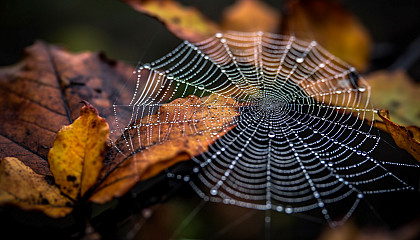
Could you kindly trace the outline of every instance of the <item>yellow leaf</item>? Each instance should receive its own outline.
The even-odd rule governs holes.
[[[54,175],[55,181],[63,193],[75,200],[78,199],[85,194],[87,190],[95,184],[103,165],[103,161],[107,148],[107,143],[109,139],[109,127],[107,123],[103,118],[99,117],[96,109],[86,102],[85,106],[81,109],[79,118],[74,121],[71,125],[63,127],[58,133],[53,145],[48,155],[48,159],[51,171]]]
[[[185,7],[175,1],[169,0],[163,0],[159,1],[153,0],[123,0],[129,5],[136,10],[156,18],[163,23],[164,23],[168,30],[181,39],[188,40],[193,42],[203,40],[213,35],[219,31],[217,25],[200,13],[197,9],[190,7]]]
[[[39,210],[51,217],[57,218],[65,216],[73,210],[71,200],[61,194],[59,188],[54,184],[47,181],[46,176],[35,173],[32,169],[22,163],[19,159],[7,157],[0,160],[0,205],[5,205],[7,204],[16,205],[25,210]]]
[[[371,87],[371,100],[375,108],[380,109],[387,109],[392,117],[392,121],[397,124],[406,126],[411,125],[420,126],[420,84],[415,82],[404,70],[392,71],[394,72],[386,71],[379,71],[372,73],[365,77],[366,80]]]
[[[214,94],[201,99],[196,96],[177,99],[170,103],[161,106],[157,114],[147,116],[135,124],[142,127],[127,130],[116,144],[119,150],[124,153],[124,157],[116,151],[110,155],[113,162],[105,167],[104,181],[98,187],[90,200],[97,203],[105,203],[113,198],[122,196],[138,182],[156,175],[164,169],[178,162],[188,160],[208,150],[208,146],[234,127],[232,121],[238,114],[235,108],[235,101],[230,98],[218,97]],[[133,154],[131,148],[126,143],[126,139],[131,139],[131,146],[143,146]],[[153,124],[146,124],[159,122],[158,127]]]

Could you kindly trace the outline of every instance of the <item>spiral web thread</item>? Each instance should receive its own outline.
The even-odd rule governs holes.
[[[197,165],[191,174],[197,176],[198,181],[192,181],[190,175],[182,176],[169,173],[169,177],[181,178],[188,182],[201,198],[207,201],[221,202],[261,210],[272,210],[288,214],[312,211],[317,212],[332,226],[343,222],[350,217],[364,195],[410,189],[414,189],[396,175],[386,169],[387,165],[402,167],[418,167],[418,165],[377,160],[371,154],[381,139],[371,127],[363,123],[362,119],[374,119],[376,112],[370,106],[370,88],[353,68],[335,57],[314,42],[302,41],[294,37],[258,32],[252,33],[226,32],[194,44],[186,41],[165,56],[151,63],[138,67],[134,73],[137,78],[136,86],[131,88],[132,96],[131,102],[114,104],[115,120],[114,134],[121,135],[124,131],[146,127],[147,136],[145,140],[134,141],[131,136],[123,135],[130,152],[120,150],[122,154],[128,155],[148,147],[153,138],[158,138],[158,144],[170,140],[167,135],[153,136],[153,129],[175,125],[182,125],[189,130],[183,135],[201,135],[208,132],[212,142],[219,137],[212,127],[196,130],[191,122],[202,120],[204,107],[227,107],[228,99],[234,99],[239,116],[219,116],[219,120],[237,126],[209,146],[209,150],[193,158]],[[159,111],[159,107],[177,98],[193,95],[204,97],[211,94],[217,97],[204,99],[202,105],[172,104],[173,113],[164,119],[148,123],[138,121]],[[348,206],[344,214],[334,216],[334,207],[347,202]],[[197,110],[192,118],[180,115],[181,110],[189,107]],[[214,118],[207,114],[204,118]]]

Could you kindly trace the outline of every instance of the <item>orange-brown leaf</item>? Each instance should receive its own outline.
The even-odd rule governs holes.
[[[285,3],[286,13],[282,21],[282,27],[281,32],[284,34],[293,34],[298,37],[317,41],[325,48],[334,55],[344,60],[354,66],[360,71],[366,70],[369,62],[371,46],[371,40],[367,31],[355,16],[350,12],[337,0],[289,0]]]
[[[97,110],[89,104],[85,102],[86,106],[81,109],[79,118],[75,120],[72,124],[64,127],[59,131],[53,145],[48,155],[48,159],[51,171],[54,176],[56,184],[58,184],[62,192],[69,196],[73,199],[77,199],[84,195],[86,191],[92,187],[96,182],[103,165],[103,160],[105,156],[109,139],[109,127],[107,123],[103,118],[99,117]]]
[[[219,97],[212,95],[202,99],[195,96],[177,99],[170,103],[161,106],[157,113],[146,117],[135,123],[141,128],[133,128],[126,131],[116,145],[125,155],[120,154],[116,151],[108,157],[114,161],[105,167],[105,174],[104,180],[90,200],[97,203],[103,203],[109,201],[114,197],[120,197],[133,187],[138,182],[153,176],[177,162],[187,160],[208,150],[208,146],[222,136],[233,127],[232,121],[238,114],[235,108],[235,101],[229,98]],[[135,149],[136,153],[129,155],[133,150],[126,143],[125,139],[131,139],[131,146],[142,146],[141,149]]]
[[[164,23],[168,30],[181,39],[192,41],[199,41],[214,35],[218,30],[218,26],[200,13],[197,9],[190,7],[185,7],[175,1],[169,0],[156,1],[154,0],[124,0],[127,4],[136,10],[156,18],[163,23]]]
[[[47,215],[55,218],[64,217],[72,211],[72,202],[66,197],[61,194],[59,188],[52,183],[48,182],[44,176],[36,173],[30,168],[21,162],[19,159],[7,157],[0,160],[0,205],[15,205],[26,210],[38,210],[43,212]]]
[[[419,136],[420,132],[418,127],[413,127],[407,128],[403,126],[394,123],[390,120],[388,110],[381,110],[377,113],[381,118],[385,124],[388,131],[391,135],[398,147],[404,149],[420,162],[420,140],[415,138]],[[414,134],[410,131],[415,131]]]
[[[272,8],[268,5],[261,1],[257,0],[238,0],[234,5],[226,9],[223,14],[223,18],[221,22],[221,28],[225,31],[231,30],[238,31],[248,32],[255,31],[276,32],[280,25],[280,11],[276,10]]]

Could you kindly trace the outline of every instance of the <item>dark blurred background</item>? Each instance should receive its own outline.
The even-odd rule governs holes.
[[[10,0],[0,2],[0,67],[18,62],[22,55],[23,49],[38,39],[65,47],[71,52],[90,51],[104,51],[109,57],[134,65],[139,61],[146,62],[151,61],[165,54],[181,42],[164,28],[161,23],[132,9],[121,1],[117,0],[71,0],[64,1],[42,0],[33,1],[29,0],[14,1]],[[420,54],[420,0],[406,0],[402,1],[392,0],[383,1],[377,0],[341,0],[345,5],[357,16],[369,31],[374,42],[370,71],[393,68],[405,64],[409,73],[416,81],[420,82],[420,62],[418,58]],[[405,215],[415,215],[419,211],[410,207],[417,203],[408,202],[414,198],[407,197],[404,205],[389,203],[381,205],[378,203],[385,202],[382,195],[372,200],[386,222],[397,221]],[[236,0],[179,0],[183,5],[195,5],[207,16],[216,21],[220,20],[224,8],[233,4]],[[280,228],[283,239],[292,239],[288,234],[302,239],[301,235],[316,236],[321,231],[319,225],[313,226],[305,222],[305,225],[296,224],[294,228],[287,224]],[[365,213],[371,212],[370,205],[361,206],[355,215],[357,219],[361,219],[368,222],[369,218]],[[109,218],[104,217],[100,218],[101,224],[96,224],[109,232],[115,231],[104,223],[108,218],[113,224],[116,220],[115,215],[111,214]],[[283,1],[277,0],[264,0],[270,5],[280,10]],[[121,206],[126,206],[126,210],[133,211],[133,204],[120,204],[117,212],[121,215]],[[254,217],[255,221],[249,224],[263,223],[263,215]],[[163,218],[168,219],[167,212],[163,206]],[[179,222],[186,217],[180,214]],[[138,219],[134,219],[134,225],[139,223]],[[391,199],[397,199],[404,195],[399,195]],[[256,231],[263,229],[261,224]],[[134,229],[130,224],[129,229]],[[197,206],[194,202],[191,206]],[[184,211],[189,213],[191,209]],[[195,224],[192,228],[198,228]]]
[[[0,40],[0,66],[15,63],[21,58],[23,48],[31,44],[37,39],[41,39],[47,42],[61,45],[74,52],[87,50],[94,51],[103,51],[110,57],[134,65],[140,60],[144,62],[150,61],[166,53],[180,42],[177,38],[167,31],[162,24],[151,18],[133,10],[121,1],[117,0],[81,0],[63,1],[41,0],[35,1],[25,0],[21,1],[3,0],[0,5],[0,24],[2,32]],[[370,71],[392,67],[399,58],[416,58],[420,53],[414,53],[413,48],[420,52],[420,1],[412,0],[399,1],[395,0],[384,1],[376,0],[341,0],[357,16],[370,32],[375,44],[373,50]],[[234,4],[235,0],[215,0],[209,1],[187,0],[179,0],[185,5],[195,5],[207,16],[216,21],[220,20],[224,7]],[[409,65],[409,72],[418,82],[420,79],[420,65],[418,59],[414,65]],[[283,0],[264,0],[270,5],[280,10]],[[408,51],[410,56],[403,55]]]

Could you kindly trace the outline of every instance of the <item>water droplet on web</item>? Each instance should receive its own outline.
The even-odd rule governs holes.
[[[204,86],[201,85],[199,86],[198,87],[199,90],[204,90]]]
[[[361,193],[358,193],[357,196],[359,199],[363,198],[365,196]]]
[[[364,86],[359,86],[358,91],[361,92],[365,92],[366,91],[366,87]]]
[[[275,137],[275,133],[272,131],[271,130],[268,134],[269,139],[270,138],[274,138]]]
[[[211,189],[210,194],[214,196],[218,194],[218,190],[214,189]]]
[[[223,34],[219,32],[220,33],[217,33],[215,34],[216,38],[220,38],[224,35]]]
[[[293,213],[293,209],[290,207],[286,207],[285,209],[285,213],[289,214]]]
[[[319,66],[319,68],[324,68],[325,66],[325,64],[324,63],[320,63]]]
[[[301,63],[305,60],[302,58],[297,58],[296,61],[297,63]]]

